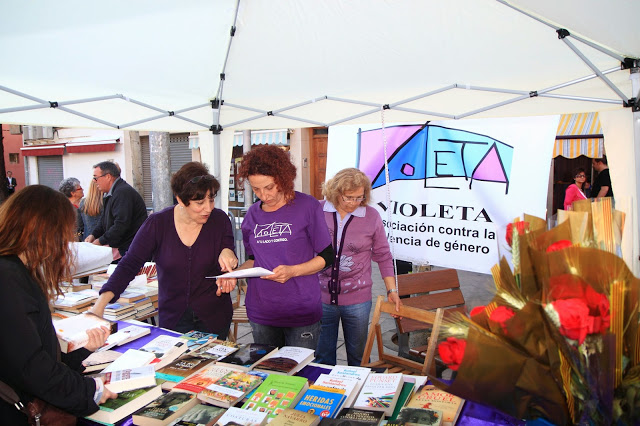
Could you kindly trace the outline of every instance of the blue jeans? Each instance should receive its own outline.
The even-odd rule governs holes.
[[[274,345],[279,347],[286,346],[294,346],[312,349],[316,349],[320,332],[320,321],[307,326],[297,327],[279,327],[271,326],[250,322],[254,342]]]
[[[337,305],[323,304],[322,328],[316,354],[315,362],[330,365],[335,365],[337,361],[336,356],[338,333],[338,328],[341,320],[347,354],[347,361],[349,366],[360,366],[365,346],[368,333],[368,327],[372,301],[370,300],[363,303],[351,305]]]

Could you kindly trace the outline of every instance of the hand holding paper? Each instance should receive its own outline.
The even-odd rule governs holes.
[[[250,268],[237,270],[217,276],[207,277],[205,278],[211,278],[215,279],[224,278],[242,278],[261,277],[271,275],[273,274],[273,271],[268,270],[264,268],[259,267]]]

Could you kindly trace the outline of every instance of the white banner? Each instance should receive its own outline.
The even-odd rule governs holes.
[[[329,129],[327,179],[345,167],[357,167],[370,177],[373,188],[371,205],[377,208],[383,220],[395,257],[399,259],[485,273],[505,254],[508,258],[510,253],[504,237],[506,224],[525,213],[545,218],[551,158],[559,116],[430,122],[426,125],[392,125],[385,127],[334,126]],[[389,185],[385,176],[385,139],[388,163]]]

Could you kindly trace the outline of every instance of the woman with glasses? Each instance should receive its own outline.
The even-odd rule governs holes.
[[[395,288],[394,270],[392,257],[380,216],[374,208],[367,205],[370,199],[371,187],[370,181],[364,173],[354,168],[348,168],[340,171],[324,184],[323,193],[326,199],[323,203],[324,218],[329,229],[336,258],[332,267],[319,273],[323,304],[322,331],[316,353],[316,363],[335,365],[338,334],[338,328],[341,320],[347,354],[348,365],[360,366],[367,337],[369,319],[372,303],[372,291],[371,262],[375,261],[378,265],[387,290],[387,299],[399,308],[400,300]]]
[[[316,199],[306,194],[294,191],[295,167],[291,162],[286,152],[272,145],[255,148],[244,155],[239,172],[240,179],[248,183],[260,201],[250,207],[242,223],[243,240],[248,259],[240,268],[261,267],[271,270],[274,274],[257,278],[249,278],[245,302],[253,336],[254,342],[283,346],[295,346],[316,349],[319,334],[322,309],[317,273],[333,263],[333,255],[328,231],[325,224],[320,205]]]
[[[581,200],[588,198],[585,193],[586,172],[584,168],[578,168],[573,171],[574,182],[576,183],[569,185],[566,190],[564,202],[564,210],[571,210],[572,203],[576,201]]]
[[[128,251],[100,292],[100,296],[91,311],[102,316],[106,304],[115,302],[144,264],[152,260],[156,262],[159,287],[159,326],[183,333],[194,330],[217,334],[222,340],[227,338],[232,316],[232,302],[229,294],[235,286],[236,279],[206,279],[237,267],[237,259],[233,251],[234,241],[230,220],[223,211],[214,208],[214,199],[220,187],[218,181],[209,174],[206,166],[198,162],[189,162],[171,177],[171,186],[178,204],[151,215],[138,231]]]

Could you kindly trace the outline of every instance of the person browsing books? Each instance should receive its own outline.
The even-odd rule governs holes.
[[[275,273],[261,278],[249,278],[245,301],[254,341],[279,346],[296,346],[315,349],[320,331],[322,308],[317,273],[333,263],[333,253],[328,232],[319,202],[309,195],[294,191],[295,167],[290,161],[287,153],[275,146],[268,145],[254,148],[244,155],[238,175],[241,180],[248,183],[260,201],[249,208],[242,224],[243,241],[248,259],[240,268],[263,267]]]
[[[341,321],[344,337],[348,364],[352,366],[360,366],[368,333],[369,318],[372,304],[372,287],[371,264],[374,260],[378,265],[387,290],[388,300],[396,305],[399,310],[400,300],[395,288],[394,270],[392,256],[380,216],[374,208],[367,205],[370,199],[371,187],[370,181],[364,173],[354,168],[348,168],[340,171],[324,184],[323,191],[326,200],[322,202],[324,217],[332,239],[333,250],[336,254],[336,261],[331,268],[327,268],[319,274],[322,299],[322,330],[316,352],[316,362],[324,364],[335,365],[338,334],[338,328]]]
[[[38,398],[75,416],[85,416],[98,411],[98,404],[117,396],[104,387],[101,380],[82,376],[80,372],[83,368],[81,363],[91,352],[104,344],[110,331],[105,328],[88,330],[89,342],[85,347],[66,354],[61,354],[50,311],[51,300],[61,293],[60,282],[71,282],[72,255],[69,243],[74,240],[76,223],[73,207],[64,194],[42,185],[31,185],[24,188],[8,199],[0,208],[0,380],[17,392],[24,405],[33,399]],[[27,425],[27,416],[0,398],[0,418],[5,425]]]
[[[91,311],[102,316],[106,305],[115,302],[144,264],[153,259],[156,263],[159,287],[159,326],[183,333],[194,330],[217,334],[219,338],[226,339],[229,329],[233,311],[230,293],[236,285],[236,279],[213,279],[207,278],[235,268],[238,262],[233,250],[234,240],[230,220],[222,210],[214,208],[214,199],[220,187],[217,179],[208,173],[207,167],[199,162],[188,162],[171,177],[171,187],[178,203],[151,215],[140,228],[127,252],[107,282],[100,291],[100,296]]]

